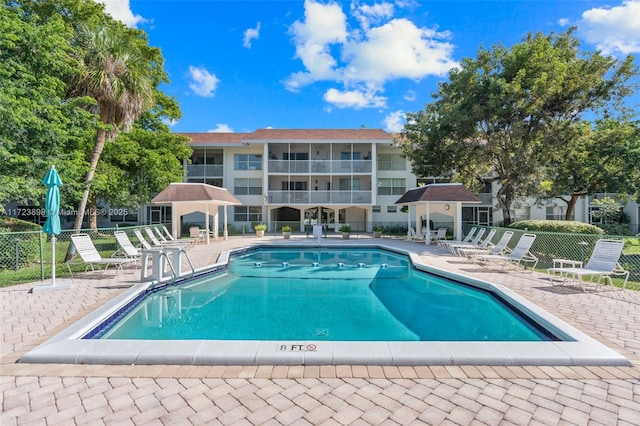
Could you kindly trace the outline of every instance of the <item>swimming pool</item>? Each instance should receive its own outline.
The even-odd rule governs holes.
[[[264,248],[251,247],[233,252],[238,259],[244,260],[253,282],[261,283],[277,281],[286,287],[298,287],[302,268],[307,275],[323,276],[330,285],[323,290],[327,294],[333,293],[334,281],[345,281],[350,286],[367,279],[369,290],[383,307],[398,321],[395,304],[408,306],[404,297],[394,298],[399,289],[390,283],[405,280],[404,293],[444,286],[445,299],[457,292],[471,290],[481,299],[496,299],[506,303],[506,312],[526,319],[526,326],[535,338],[528,337],[519,341],[493,340],[481,338],[448,340],[440,335],[429,341],[415,339],[416,330],[411,329],[410,339],[404,340],[382,337],[386,340],[354,340],[352,336],[338,341],[339,331],[332,325],[299,323],[305,324],[305,333],[316,333],[315,337],[302,336],[246,338],[242,336],[205,338],[178,334],[180,340],[167,340],[163,337],[129,338],[116,337],[112,320],[144,311],[140,302],[149,292],[156,300],[142,317],[158,328],[163,328],[173,308],[199,304],[207,305],[228,291],[229,283],[218,286],[218,293],[195,291],[203,287],[201,281],[226,279],[236,266],[227,264],[230,253],[221,256],[220,263],[196,279],[184,281],[180,286],[154,290],[147,284],[137,285],[23,356],[19,362],[53,363],[246,365],[269,364],[275,365],[322,364],[428,365],[474,364],[493,365],[629,365],[629,361],[615,352],[504,287],[424,265],[416,254],[399,248],[377,244],[365,246],[339,244],[346,257],[342,262],[321,258],[330,247],[323,247],[304,258],[303,247],[287,247],[288,253],[272,264],[271,260],[258,260],[252,256],[257,253],[265,253]],[[362,259],[363,252],[371,249],[383,249],[386,260]],[[431,278],[421,281],[412,276],[414,269],[431,273]],[[465,307],[449,318],[463,317],[471,312]],[[288,316],[297,313],[301,308],[284,310]],[[346,273],[352,274],[345,280],[334,278]],[[283,274],[275,281],[272,269]],[[405,263],[402,268],[396,268],[395,262]],[[308,304],[310,310],[321,304]],[[301,265],[293,257],[305,260]]]
[[[150,294],[109,326],[89,334],[90,338],[159,340],[196,339],[212,340],[369,341],[531,341],[562,340],[490,292],[411,268],[408,256],[377,249],[360,250],[259,248],[231,258],[229,269],[175,286],[171,286]]]

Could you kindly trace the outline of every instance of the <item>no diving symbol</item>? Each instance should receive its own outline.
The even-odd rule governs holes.
[[[317,344],[278,344],[278,351],[295,352],[317,352]]]

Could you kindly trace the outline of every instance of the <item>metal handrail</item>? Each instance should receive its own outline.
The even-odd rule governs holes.
[[[167,253],[163,252],[165,251],[160,250],[160,254],[159,252],[160,257],[164,256],[169,267],[172,273],[172,280],[170,284],[171,285],[175,284],[175,282],[178,276],[175,271],[168,257]],[[161,282],[164,274],[164,267],[162,267],[160,271],[160,275],[159,279]]]
[[[194,276],[195,274],[195,269],[185,249],[181,248],[180,249],[180,254],[184,253],[186,259],[191,269],[191,273],[190,278]]]

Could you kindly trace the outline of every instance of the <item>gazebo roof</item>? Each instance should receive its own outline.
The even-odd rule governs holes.
[[[225,188],[218,187],[201,183],[170,183],[167,187],[152,199],[152,203],[160,204],[164,203],[181,202],[208,202],[219,205],[241,205],[241,202]]]
[[[444,184],[431,184],[409,190],[394,204],[420,204],[425,202],[456,203],[454,202],[475,203],[480,203],[481,201],[477,196],[472,193],[461,183],[448,183]]]

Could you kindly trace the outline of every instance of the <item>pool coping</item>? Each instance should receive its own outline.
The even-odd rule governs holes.
[[[154,341],[79,339],[104,318],[109,316],[150,287],[153,283],[137,284],[98,308],[21,357],[19,363],[101,364],[124,364],[235,365],[380,365],[413,366],[420,365],[589,366],[631,366],[630,361],[613,350],[551,314],[504,286],[424,264],[415,252],[378,243],[352,245],[342,241],[340,248],[377,248],[408,255],[415,268],[485,289],[497,291],[504,299],[521,307],[538,322],[558,333],[569,337],[573,341],[533,342],[355,342],[333,341],[280,341],[158,340]],[[197,272],[226,266],[231,253],[259,247],[283,247],[282,244],[274,245],[260,243],[221,253],[217,263]],[[299,245],[308,248],[309,244]]]

